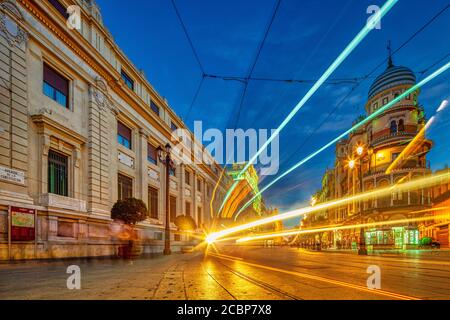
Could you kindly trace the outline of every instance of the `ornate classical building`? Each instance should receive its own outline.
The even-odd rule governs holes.
[[[418,99],[420,91],[417,90],[352,133],[336,145],[336,158],[334,168],[325,173],[322,183],[322,189],[312,198],[318,203],[348,197],[355,194],[393,185],[392,194],[363,201],[356,201],[347,205],[310,215],[303,223],[303,226],[312,227],[320,225],[353,225],[363,223],[380,222],[407,219],[425,215],[425,209],[431,208],[431,191],[427,189],[413,190],[406,192],[396,192],[394,185],[420,177],[431,174],[426,155],[432,146],[432,142],[424,138],[417,149],[392,167],[393,163],[411,141],[418,134],[425,124],[425,115]],[[365,109],[367,117],[417,83],[414,73],[408,68],[394,65],[390,57],[385,71],[376,78],[370,89]],[[371,248],[405,248],[417,246],[420,237],[419,230],[420,223],[406,222],[395,225],[389,224],[379,227],[364,230],[366,244]],[[360,228],[349,229],[318,234],[304,241],[311,243],[321,242],[327,246],[343,248],[355,248],[359,242]]]
[[[173,129],[186,128],[183,122],[119,48],[102,22],[100,11],[94,0],[0,0],[0,259],[17,259],[114,255],[120,242],[110,231],[110,209],[117,200],[132,197],[142,199],[148,206],[150,218],[137,226],[146,252],[161,252],[163,244],[165,213],[165,185],[170,184],[169,206],[172,222],[177,215],[184,214],[193,216],[199,227],[208,227],[212,208],[219,206],[225,192],[225,184],[215,187],[222,169],[209,155],[209,164],[179,164],[171,173],[169,181],[165,180],[164,166],[158,159],[156,148],[170,142]],[[77,4],[80,15],[80,28],[69,28],[67,8]],[[184,244],[185,237],[173,234],[173,246],[176,251]],[[184,143],[202,150],[192,135]],[[210,205],[213,190],[216,189],[216,201]]]

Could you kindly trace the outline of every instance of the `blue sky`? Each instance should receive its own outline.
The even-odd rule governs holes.
[[[96,0],[102,10],[103,20],[118,44],[139,69],[143,69],[147,78],[159,93],[168,99],[170,105],[191,129],[195,120],[202,120],[204,128],[243,128],[267,129],[276,128],[312,85],[311,83],[295,83],[260,81],[250,81],[240,115],[237,121],[239,103],[244,86],[241,82],[212,79],[205,80],[194,107],[186,119],[187,112],[202,75],[170,0],[138,0],[125,2],[117,0]],[[368,17],[366,10],[370,4],[382,5],[385,1],[369,0],[283,0],[253,72],[253,77],[288,79],[317,79],[339,54],[363,26]],[[275,0],[175,0],[206,73],[245,77],[254,61],[256,52],[274,8]],[[319,125],[336,105],[353,87],[353,83],[325,84],[299,112],[280,135],[280,150],[281,172],[349,128],[356,117],[364,112],[368,89],[373,79],[369,78],[359,86],[321,128],[305,143],[309,133]],[[432,17],[447,5],[447,0],[401,0],[382,20],[380,30],[373,30],[330,78],[353,78],[365,75],[387,57],[386,42],[391,39],[393,49],[397,48]],[[333,166],[334,150],[329,149],[272,187],[264,195],[267,203],[285,210],[304,204],[320,185],[321,176],[326,168]],[[424,70],[450,52],[450,8],[394,56],[394,64],[406,66],[417,72]],[[446,136],[449,129],[450,114],[447,110],[429,134],[436,144],[429,158],[434,169],[442,168],[449,161],[450,143]],[[422,89],[420,100],[430,118],[442,100],[450,97],[450,70]],[[273,178],[268,175],[260,184],[265,185]],[[383,64],[374,74],[375,77],[386,68]]]

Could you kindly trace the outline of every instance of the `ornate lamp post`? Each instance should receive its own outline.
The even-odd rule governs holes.
[[[174,163],[171,158],[171,146],[168,142],[164,149],[160,146],[157,149],[158,156],[160,161],[165,165],[166,169],[166,198],[165,205],[166,211],[165,236],[165,240],[164,255],[171,255],[170,234],[170,213],[169,200],[170,198],[169,193],[170,185],[169,181],[170,177],[170,170],[175,168]]]
[[[356,165],[356,161],[358,161],[359,171],[359,184],[362,193],[363,190],[363,178],[362,169],[363,159],[366,153],[369,154],[371,150],[367,150],[363,145],[359,145],[356,149],[357,160],[351,159],[348,164],[350,169],[354,169]],[[360,230],[359,244],[358,255],[367,255],[367,252],[365,240],[365,234],[364,229],[361,225]],[[360,223],[363,224],[363,202],[364,201],[360,200],[359,205]]]
[[[360,146],[357,147],[356,152],[358,156],[359,162],[359,181],[361,192],[363,192],[363,185],[362,166],[362,162],[363,156],[366,151],[364,147],[360,145]],[[365,234],[364,229],[361,225],[360,230],[360,241],[359,246],[358,255],[367,255],[367,252],[365,240]],[[364,201],[360,200],[359,207],[361,222],[362,225],[363,223],[363,202]]]

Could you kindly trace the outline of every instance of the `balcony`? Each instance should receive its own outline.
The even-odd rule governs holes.
[[[371,141],[371,145],[373,146],[377,146],[377,145],[390,140],[396,140],[404,138],[411,138],[415,136],[417,132],[411,132],[403,131],[394,133],[390,133],[390,130],[388,133],[376,138]]]

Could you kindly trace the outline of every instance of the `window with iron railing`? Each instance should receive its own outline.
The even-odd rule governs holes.
[[[54,151],[50,149],[48,156],[48,192],[54,194],[68,197],[68,157]]]

